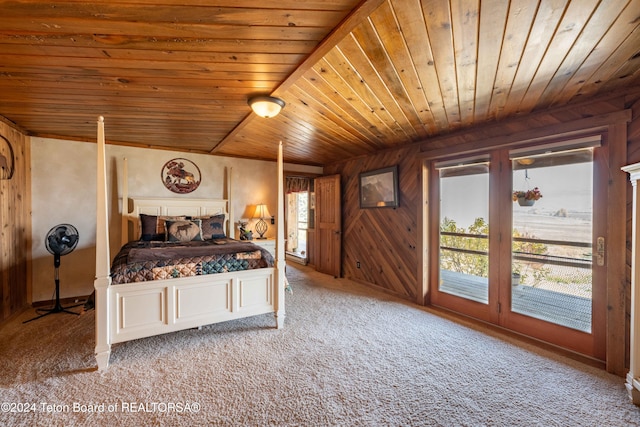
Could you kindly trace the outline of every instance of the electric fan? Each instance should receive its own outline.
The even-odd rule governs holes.
[[[59,269],[61,256],[71,253],[77,245],[79,237],[78,231],[73,225],[67,224],[60,224],[50,229],[45,239],[45,245],[47,249],[54,257],[54,265],[55,271],[54,275],[55,283],[55,306],[51,309],[37,309],[36,313],[44,313],[23,323],[32,321],[53,313],[64,312],[77,315],[80,314],[66,309],[76,307],[83,304],[74,305],[69,307],[63,307],[60,302]]]

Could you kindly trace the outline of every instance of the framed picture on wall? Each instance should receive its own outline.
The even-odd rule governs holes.
[[[360,203],[360,208],[398,207],[399,203],[398,198],[398,182],[397,165],[390,167],[361,173],[359,177]]]

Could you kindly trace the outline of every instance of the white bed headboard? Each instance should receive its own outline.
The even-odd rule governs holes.
[[[141,234],[139,216],[141,214],[164,216],[182,216],[201,217],[221,214],[225,214],[225,221],[224,228],[226,236],[233,237],[230,229],[230,225],[228,207],[228,200],[224,199],[187,199],[173,198],[169,199],[161,198],[129,198],[123,205],[121,239],[123,245],[130,241],[139,239]]]

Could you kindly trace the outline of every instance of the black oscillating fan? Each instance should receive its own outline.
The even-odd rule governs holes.
[[[26,321],[24,323],[35,320],[50,314],[55,313],[64,312],[77,315],[80,314],[67,309],[83,305],[81,304],[63,308],[60,302],[59,269],[61,256],[71,253],[77,245],[79,237],[79,233],[73,225],[67,224],[60,224],[50,229],[45,239],[45,245],[48,251],[54,256],[55,277],[55,306],[51,309],[38,309],[35,311],[44,313],[34,318]]]

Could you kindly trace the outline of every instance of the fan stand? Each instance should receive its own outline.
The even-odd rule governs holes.
[[[36,309],[36,313],[41,312],[45,313],[23,322],[23,324],[30,322],[51,314],[63,312],[76,315],[78,315],[81,313],[74,312],[67,309],[77,307],[83,305],[83,303],[74,305],[67,307],[63,307],[60,302],[60,298],[59,285],[60,282],[59,277],[60,254],[54,254],[55,280],[55,306],[51,309]]]

